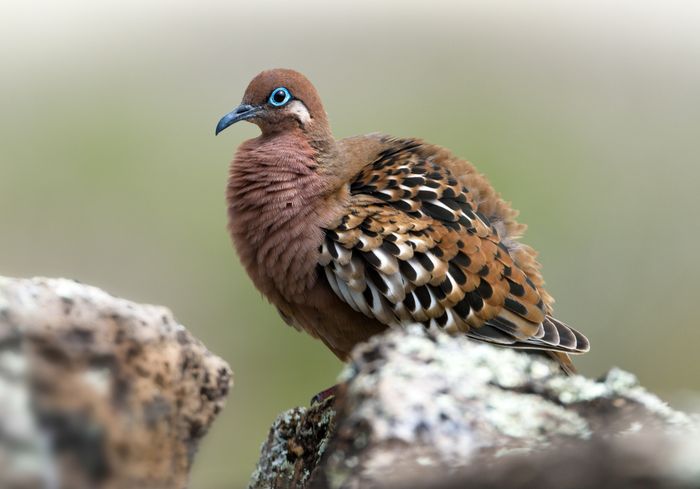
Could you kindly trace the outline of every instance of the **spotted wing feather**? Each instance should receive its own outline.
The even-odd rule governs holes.
[[[395,140],[390,149],[384,151],[358,174],[351,184],[351,198],[347,213],[327,230],[321,249],[320,262],[328,282],[336,294],[352,308],[389,326],[420,322],[427,327],[465,333],[475,339],[518,348],[531,348],[575,353],[588,350],[588,343],[582,335],[548,315],[538,288],[515,262],[509,249],[488,217],[479,212],[469,189],[443,165],[422,150],[420,143],[412,140]]]

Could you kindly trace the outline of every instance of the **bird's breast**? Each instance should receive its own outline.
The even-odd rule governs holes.
[[[238,152],[231,166],[227,190],[229,229],[240,259],[257,288],[270,299],[279,296],[290,302],[302,301],[305,293],[316,283],[319,248],[324,238],[323,226],[331,221],[340,211],[326,180],[315,171],[312,152],[304,148],[279,148],[275,151],[257,146],[250,148],[244,144]]]

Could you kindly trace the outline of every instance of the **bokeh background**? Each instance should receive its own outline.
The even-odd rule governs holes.
[[[93,284],[134,300],[169,305],[180,320],[235,369],[235,385],[228,406],[204,442],[194,469],[192,487],[209,489],[244,486],[271,421],[281,410],[306,403],[312,394],[334,383],[341,366],[319,343],[286,327],[243,274],[225,231],[224,189],[228,163],[238,143],[257,134],[253,125],[237,125],[216,138],[212,133],[219,117],[237,105],[249,79],[262,69],[281,66],[305,71],[320,90],[337,137],[373,131],[423,137],[473,161],[517,208],[530,227],[525,241],[539,249],[549,287],[556,299],[558,316],[589,334],[594,349],[576,362],[584,375],[597,376],[614,364],[637,373],[644,384],[681,407],[700,387],[699,266],[700,220],[700,3],[689,1],[465,1],[397,2],[253,1],[83,0],[45,1],[3,0],[0,14],[0,273],[13,276],[66,276]]]

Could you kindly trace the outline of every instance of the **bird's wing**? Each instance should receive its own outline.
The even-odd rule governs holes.
[[[576,353],[587,351],[589,343],[581,334],[546,314],[543,302],[535,285],[514,262],[508,249],[487,217],[478,212],[468,189],[444,166],[438,164],[417,149],[421,143],[411,140],[397,140],[392,148],[384,151],[358,174],[351,184],[351,197],[347,213],[326,230],[320,261],[329,284],[337,295],[354,309],[385,324],[394,326],[414,322],[453,332],[461,331],[478,340],[520,348],[531,348]]]

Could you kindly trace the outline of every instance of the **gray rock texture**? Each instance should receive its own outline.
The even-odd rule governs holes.
[[[187,485],[190,466],[198,444],[223,406],[232,382],[232,372],[224,361],[211,353],[162,307],[138,304],[111,296],[99,289],[63,279],[12,279],[0,277],[0,488],[36,488],[59,489],[183,488]]]
[[[280,416],[272,428],[249,487],[253,489],[274,488],[495,487],[599,487],[607,481],[618,487],[634,487],[640,480],[659,483],[648,487],[700,487],[700,436],[696,419],[674,410],[641,387],[633,375],[615,368],[599,380],[561,374],[558,366],[543,357],[495,347],[445,335],[428,333],[420,327],[391,331],[357,348],[342,375],[335,402],[294,409]]]

